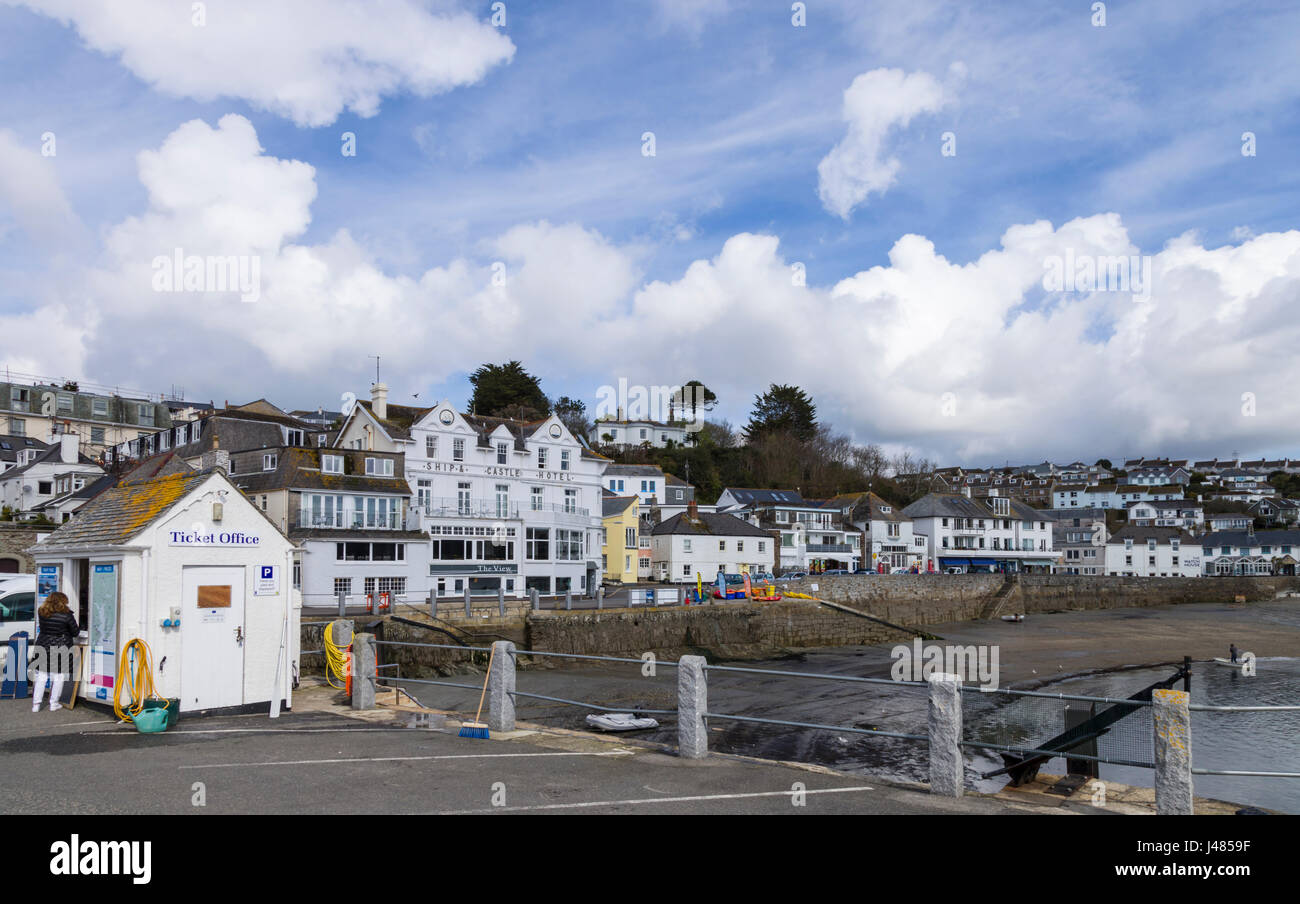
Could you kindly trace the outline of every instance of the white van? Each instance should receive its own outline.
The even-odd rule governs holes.
[[[12,575],[0,580],[0,669],[8,658],[9,649],[7,643],[9,637],[18,632],[28,632],[29,644],[35,640],[35,603],[36,575]]]

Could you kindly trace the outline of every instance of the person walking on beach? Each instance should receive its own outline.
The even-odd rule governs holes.
[[[38,633],[35,643],[36,661],[32,712],[39,712],[47,681],[51,686],[49,710],[56,711],[62,708],[60,701],[64,684],[71,669],[73,649],[79,629],[76,620],[69,608],[67,596],[57,591],[50,594],[39,610]]]
[[[1238,662],[1239,655],[1239,651],[1234,642],[1230,646],[1230,650],[1231,662],[1235,663]]]

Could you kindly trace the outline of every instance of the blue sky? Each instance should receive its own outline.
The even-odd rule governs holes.
[[[774,380],[806,384],[833,423],[856,437],[950,459],[1102,454],[1247,450],[1292,455],[1282,400],[1262,419],[1209,430],[1186,405],[1187,363],[1215,315],[1236,302],[1213,251],[1296,229],[1300,9],[1286,3],[1110,2],[1100,28],[1088,3],[809,2],[806,27],[792,27],[790,5],[739,0],[507,3],[508,61],[496,46],[446,90],[380,88],[375,116],[345,107],[321,124],[265,101],[277,77],[269,60],[308,33],[329,33],[332,2],[298,28],[247,12],[252,45],[188,65],[186,51],[161,52],[191,4],[139,1],[137,26],[90,21],[72,5],[0,3],[0,126],[14,153],[39,151],[43,132],[56,133],[58,156],[41,159],[72,213],[50,225],[22,207],[29,183],[0,192],[0,316],[12,319],[0,352],[17,369],[160,390],[182,384],[192,398],[270,397],[287,407],[332,403],[343,385],[364,393],[372,353],[386,356],[394,399],[468,396],[463,374],[485,360],[523,359],[551,391],[594,401],[597,387],[623,376],[656,384],[703,375],[724,390],[721,414],[742,422],[753,395]],[[205,324],[111,295],[130,285],[114,230],[164,203],[142,184],[138,154],[159,149],[182,124],[199,118],[213,129],[229,113],[248,120],[265,157],[315,168],[306,230],[286,229],[278,246],[328,247],[343,229],[406,307],[429,305],[428,335],[393,348],[391,320],[352,330],[348,343],[319,345],[327,369],[292,366],[231,328],[222,368],[188,355],[121,353],[120,343],[140,334],[163,346],[186,340]],[[1061,377],[1052,394],[1099,388],[1080,380],[1134,359],[1115,338],[1128,313],[1109,298],[1053,299],[1015,279],[1017,298],[1006,298],[975,273],[981,257],[1007,249],[1007,230],[1045,220],[1051,224],[1117,214],[1119,237],[1093,223],[1083,232],[1151,256],[1187,235],[1196,255],[1168,255],[1169,268],[1197,267],[1219,284],[1191,308],[1171,291],[1155,300],[1199,320],[1140,339],[1152,392],[1125,412],[1044,435],[1015,414],[1042,401],[1015,386],[1058,379],[1032,370],[1059,354],[1096,359]],[[897,167],[892,181],[838,216],[819,197],[819,165],[846,136],[845,92],[857,77],[882,69],[931,80],[942,105],[866,122]],[[592,249],[522,240],[513,247],[532,274],[498,343],[449,349],[438,340],[468,315],[447,295],[411,290],[430,269],[484,268],[500,257],[502,236],[541,223],[603,244],[618,261],[584,274]],[[808,296],[758,299],[720,256],[735,236],[772,236],[779,244],[748,260],[755,271],[806,265]],[[918,277],[894,298],[892,248],[911,233],[960,271],[931,284]],[[433,23],[459,10],[486,28],[491,4],[389,2]],[[531,316],[566,320],[581,355],[532,344]],[[34,323],[34,314],[67,309],[66,321],[86,320],[89,304],[96,330],[33,347],[59,328]],[[918,415],[945,380],[970,404],[956,421]],[[1230,385],[1234,411],[1267,350],[1253,349],[1213,385]],[[1233,263],[1277,275],[1295,272],[1289,241]],[[409,68],[379,37],[350,48],[351,59],[325,54],[303,78],[391,51]],[[1019,313],[1073,304],[1078,315],[1016,338]],[[983,343],[991,354],[938,377],[948,343]],[[998,368],[1016,358],[991,350],[1015,341],[1038,349],[1019,379]],[[256,312],[232,310],[229,317],[273,330],[274,290]],[[207,3],[211,40],[228,40],[219,23],[243,3]],[[565,281],[596,293],[605,278],[610,293],[567,307]],[[863,295],[837,285],[873,268],[885,268]],[[788,356],[752,354],[757,348],[779,349],[784,335],[810,351]],[[906,328],[887,309],[935,306]],[[971,309],[992,327],[964,328],[952,311]],[[339,154],[341,133],[356,133],[357,157]],[[856,358],[886,358],[909,345],[884,371]],[[1257,155],[1242,157],[1242,132],[1255,133]],[[643,132],[655,133],[656,156],[641,155]],[[955,134],[956,156],[940,154],[943,132]],[[543,271],[574,247],[568,271]],[[854,321],[882,324],[854,338]],[[458,54],[456,41],[428,53]],[[1258,304],[1259,325],[1277,320]],[[1248,348],[1259,327],[1236,338]]]

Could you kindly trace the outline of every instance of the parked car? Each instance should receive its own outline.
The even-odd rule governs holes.
[[[965,573],[965,568],[960,566],[950,566],[945,569],[944,573],[949,574],[961,574]]]
[[[833,575],[849,575],[854,573],[846,569],[829,569],[821,573],[825,575],[829,576]]]
[[[866,575],[873,574],[872,570],[859,568],[851,572],[856,575]]]
[[[897,567],[892,569],[890,573],[893,574],[905,574],[910,573],[909,569],[902,567]]]
[[[2,669],[8,655],[8,647],[5,641],[15,633],[27,632],[30,642],[35,640],[35,602],[36,580],[35,575],[15,575],[7,578],[0,585],[0,667]]]
[[[783,574],[775,579],[778,581],[791,581],[804,579],[808,576],[806,572],[798,571]]]

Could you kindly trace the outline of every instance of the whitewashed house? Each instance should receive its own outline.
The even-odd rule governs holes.
[[[1106,545],[1106,575],[1118,576],[1157,577],[1196,577],[1202,574],[1202,543],[1189,533],[1174,527],[1140,526],[1129,524],[1112,534]]]
[[[771,534],[743,519],[731,515],[701,512],[692,504],[688,510],[656,525],[652,531],[652,577],[659,581],[678,583],[694,583],[699,578],[705,585],[714,582],[719,571],[729,574],[757,574],[771,572],[774,560],[774,539]]]
[[[1017,500],[997,495],[976,500],[967,495],[931,493],[902,510],[913,522],[914,530],[927,538],[926,567],[944,571],[954,568],[964,571],[994,571],[1050,573],[1057,557],[1053,543],[1053,524],[1043,513]]]

